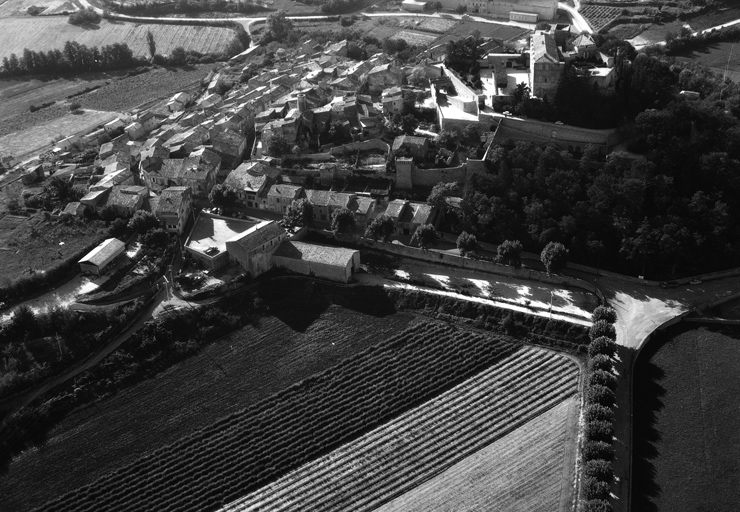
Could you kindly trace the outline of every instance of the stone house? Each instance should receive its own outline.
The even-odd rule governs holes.
[[[163,190],[159,198],[157,205],[154,209],[154,213],[159,220],[163,223],[167,231],[181,235],[184,230],[192,210],[192,190],[188,187],[171,187]]]
[[[268,209],[276,213],[285,214],[288,208],[293,201],[300,198],[303,194],[303,188],[299,186],[287,184],[274,184],[269,190],[267,194],[268,204]]]

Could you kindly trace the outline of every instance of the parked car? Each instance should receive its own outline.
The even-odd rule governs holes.
[[[659,283],[662,288],[675,288],[678,286],[678,282],[676,281],[664,281]]]
[[[556,121],[555,124],[558,125],[563,125],[565,124],[561,121]]]
[[[689,282],[689,284],[694,285],[701,284],[702,282],[702,280],[697,278],[693,279],[692,278]]]

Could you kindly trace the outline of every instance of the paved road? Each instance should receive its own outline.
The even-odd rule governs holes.
[[[593,34],[593,30],[586,19],[577,11],[580,7],[580,2],[575,1],[575,8],[565,3],[558,3],[558,8],[566,12],[571,19],[572,23],[576,29],[576,32]]]

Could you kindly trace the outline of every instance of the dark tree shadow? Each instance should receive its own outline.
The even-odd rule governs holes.
[[[634,385],[633,392],[634,397],[633,408],[633,438],[632,510],[644,512],[657,512],[658,508],[655,500],[660,497],[662,491],[656,480],[656,470],[653,462],[660,454],[658,447],[662,438],[662,434],[657,428],[657,413],[665,407],[662,398],[665,394],[665,390],[660,383],[666,374],[650,360],[662,344],[662,340],[657,341],[640,355],[635,365]]]

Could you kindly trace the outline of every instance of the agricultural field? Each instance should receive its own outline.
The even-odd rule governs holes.
[[[736,510],[740,497],[740,428],[740,411],[737,400],[740,395],[740,329],[736,326],[723,329],[716,327],[700,327],[685,322],[650,342],[636,362],[634,389],[639,390],[634,396],[633,510],[664,512],[679,510]]]
[[[378,508],[376,512],[425,512],[494,510],[504,512],[532,511],[551,512],[571,510],[573,496],[572,487],[575,464],[576,434],[579,405],[577,397],[571,397],[458,463],[411,491]]]
[[[154,36],[158,52],[166,56],[177,46],[203,53],[221,52],[234,37],[234,33],[231,29],[219,27],[143,24],[126,23],[108,20],[102,20],[99,26],[89,27],[80,27],[69,24],[65,17],[35,17],[33,18],[0,18],[0,58],[9,56],[14,53],[20,56],[25,48],[36,51],[45,51],[62,48],[65,42],[69,40],[89,46],[101,46],[117,43],[126,43],[132,50],[135,56],[144,57],[149,55],[146,37],[147,31],[151,31]]]
[[[640,29],[637,36],[636,34],[629,42],[636,46],[653,44],[659,42],[664,41],[667,33],[672,32],[678,33],[683,25],[683,22],[677,20],[672,22],[651,24],[646,27],[638,25]],[[618,25],[608,32],[618,37],[629,35],[620,31],[627,31],[631,27],[635,27],[634,23],[626,25]]]
[[[455,27],[459,23],[457,20],[434,18],[423,18],[420,23],[416,25],[416,29],[431,32],[442,34]]]
[[[263,400],[267,397],[366,349],[378,341],[417,323],[422,317],[409,313],[392,313],[380,316],[335,305],[320,311],[314,309],[315,300],[306,308],[307,295],[294,287],[297,298],[304,302],[283,308],[273,307],[273,315],[243,328],[208,346],[202,351],[154,378],[143,382],[115,396],[74,412],[49,434],[43,449],[25,453],[12,463],[7,473],[0,476],[0,494],[7,509],[17,511],[29,510],[130,463],[149,452],[167,445],[230,414]]]
[[[406,41],[409,45],[422,46],[427,46],[432,44],[438,37],[433,35],[428,34],[409,30],[402,30],[397,32],[394,38],[398,39],[402,39]]]
[[[81,4],[77,4],[72,0],[6,0],[0,3],[0,17],[21,16],[29,15],[27,9],[33,5],[44,10],[40,11],[45,15],[61,13],[65,11],[72,12],[76,11]]]
[[[540,507],[526,510],[569,511],[575,460],[576,393],[578,389],[579,367],[569,358],[539,349],[523,347],[450,390],[248,496],[224,508],[228,512],[260,510],[402,511],[411,510],[481,510],[481,503],[488,504],[487,510],[523,510],[522,505],[536,503]],[[471,469],[477,473],[476,481],[464,492],[457,492],[455,481]],[[519,480],[513,476],[526,468],[527,478]],[[537,437],[537,450],[525,446]],[[446,497],[447,503],[439,503],[440,494]],[[529,449],[526,456],[516,452]],[[563,464],[566,451],[570,459]],[[386,506],[381,505],[398,496]]]
[[[43,506],[45,511],[114,509],[121,510],[208,510],[232,501],[372,429],[428,400],[433,398],[510,355],[517,349],[508,337],[479,334],[440,322],[428,321],[382,340],[374,346],[321,373],[315,375],[282,391],[157,450],[87,485],[57,497]],[[274,367],[266,367],[263,371],[274,371]]]
[[[50,268],[89,245],[107,233],[106,228],[100,223],[63,224],[45,221],[43,216],[39,214],[29,218],[6,216],[0,219],[0,246],[5,250],[0,250],[0,285],[6,284],[11,280],[19,277],[30,269],[38,271]]]
[[[115,112],[87,110],[78,114],[69,113],[69,108],[64,109],[61,106],[54,110],[47,112],[53,114],[58,110],[62,110],[60,117],[53,118],[46,122],[42,122],[33,127],[0,137],[0,151],[20,158],[29,156],[39,153],[41,149],[51,145],[52,138],[56,140],[74,134],[82,134],[94,130],[98,125],[102,125],[121,115]]]
[[[621,9],[613,7],[609,7],[596,5],[583,5],[579,12],[588,22],[596,33],[598,32],[606,26],[621,16]]]
[[[731,5],[731,7],[723,8],[692,18],[688,22],[692,29],[696,31],[705,29],[726,23],[740,18],[740,7],[737,6],[737,2],[726,2]]]
[[[520,39],[525,38],[530,34],[529,30],[514,26],[502,25],[471,21],[462,21],[458,23],[441,38],[435,44],[445,44],[450,40],[455,40],[466,37],[471,34],[474,30],[479,30],[481,37],[492,37],[507,42]]]

